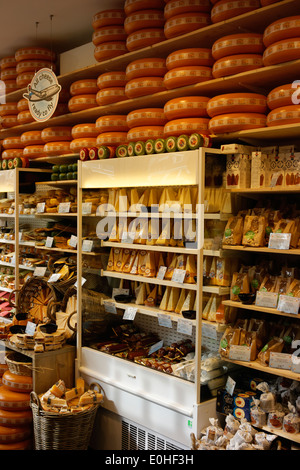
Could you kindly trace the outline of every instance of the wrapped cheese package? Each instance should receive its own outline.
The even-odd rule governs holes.
[[[243,232],[242,245],[247,246],[253,246],[257,247],[264,246],[265,238],[266,224],[265,217],[261,216],[246,216],[244,222]]]
[[[242,217],[230,217],[226,225],[223,238],[223,244],[226,245],[237,245],[241,244],[243,231],[243,227],[244,221]]]

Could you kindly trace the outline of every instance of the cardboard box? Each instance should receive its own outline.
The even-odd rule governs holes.
[[[251,155],[251,153],[257,150],[257,148],[253,146],[249,146],[238,144],[233,144],[225,144],[221,145],[221,149],[220,147],[222,153],[239,154],[246,154]]]
[[[251,183],[251,156],[247,154],[241,154],[233,154],[227,155],[226,168],[226,188],[229,189],[236,188],[240,189],[249,188]]]
[[[295,187],[296,186],[300,186],[300,153],[291,153],[285,157],[285,167],[284,182],[285,186],[289,187],[291,186]]]
[[[251,188],[260,188],[269,186],[269,163],[270,157],[268,154],[260,152],[253,152],[251,159]]]
[[[91,41],[90,43],[80,46],[68,51],[64,52],[60,54],[60,75],[66,74],[82,68],[92,66],[98,63],[97,62],[94,56],[94,52],[95,46]]]

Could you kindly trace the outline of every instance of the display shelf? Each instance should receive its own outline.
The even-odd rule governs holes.
[[[230,287],[220,286],[207,286],[203,285],[202,287],[202,291],[208,293],[215,294],[220,296],[227,295],[230,293]]]
[[[0,266],[5,266],[15,268],[15,264],[13,264],[8,262],[0,261]],[[25,265],[19,264],[19,268],[21,269],[30,270],[35,270],[35,267],[30,267]]]
[[[125,248],[133,250],[143,250],[147,251],[166,252],[182,254],[197,254],[197,248],[175,247],[167,246],[151,245],[147,245],[136,243],[131,244],[127,243],[120,242],[120,243],[116,242],[102,241],[102,247],[121,248]]]
[[[259,312],[266,313],[274,315],[279,315],[284,317],[288,317],[298,319],[300,319],[300,314],[285,313],[285,312],[280,311],[275,308],[265,307],[258,306],[254,304],[244,304],[241,302],[234,301],[228,300],[224,300],[222,303],[227,306],[237,308],[244,309],[255,312]]]
[[[265,194],[271,193],[269,194],[299,193],[300,191],[300,187],[298,186],[288,186],[290,187],[282,186],[277,186],[273,187],[251,188],[243,188],[237,189],[239,188],[226,189],[227,192],[240,194],[244,196],[255,194]]]
[[[224,250],[231,250],[241,252],[239,251],[248,252],[253,252],[267,254],[269,253],[274,254],[295,255],[300,255],[300,249],[292,249],[294,248],[286,249],[276,249],[265,247],[252,247],[240,245],[223,245],[222,248]]]
[[[64,186],[68,186],[77,185],[77,180],[69,180],[55,181],[49,180],[51,181],[36,182],[37,187],[39,185],[40,185],[59,186],[57,187]]]
[[[226,357],[226,360],[224,357],[223,359],[234,364],[253,369],[269,374],[273,374],[274,375],[291,379],[291,380],[300,381],[300,373],[297,373],[286,369],[269,367],[261,364],[256,360],[257,361],[243,361],[233,360]]]
[[[78,214],[76,213],[66,213],[62,212],[62,213],[57,212],[49,213],[43,212],[41,213],[35,213],[34,215],[38,217],[66,217],[77,217]]]
[[[275,138],[278,143],[278,139],[285,140],[299,140],[300,130],[300,124],[288,124],[284,125],[260,128],[256,129],[250,129],[237,132],[230,133],[224,134],[219,134],[216,136],[214,136],[214,140],[218,142],[224,142],[240,140],[251,143],[258,142],[265,144],[265,142],[274,141]],[[282,76],[282,83],[285,82]],[[292,81],[296,79],[294,78]]]

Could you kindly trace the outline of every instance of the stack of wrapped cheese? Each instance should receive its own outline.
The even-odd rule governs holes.
[[[113,9],[111,10],[103,10],[97,13],[93,16],[92,23],[93,30],[92,41],[95,46],[94,55],[96,61],[101,62],[126,53],[127,52],[126,41],[126,34],[124,28],[124,23],[125,15],[123,9]]]

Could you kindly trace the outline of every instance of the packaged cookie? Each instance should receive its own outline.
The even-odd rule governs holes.
[[[276,277],[274,276],[266,275],[263,280],[259,288],[259,291],[264,292],[277,292],[276,289],[277,286],[276,281]]]
[[[234,272],[232,278],[230,294],[230,300],[239,301],[239,299],[238,294],[243,293],[250,293],[250,288],[248,274],[246,273],[238,273]]]
[[[299,432],[300,424],[300,419],[296,410],[296,408],[297,407],[293,406],[289,401],[288,406],[290,413],[284,416],[283,421],[283,430],[289,433],[295,434]]]
[[[242,238],[243,229],[243,225],[244,221],[242,217],[230,217],[226,225],[223,237],[223,244],[226,245],[237,245],[241,244]]]
[[[220,342],[219,352],[221,356],[225,357],[229,357],[230,347],[232,345],[238,345],[239,343],[240,333],[240,329],[236,328],[228,327],[225,331]]]
[[[277,352],[281,353],[283,349],[284,345],[284,342],[282,338],[277,337],[273,337],[262,349],[258,354],[257,358],[260,363],[265,366],[269,366],[270,354],[272,352]]]
[[[265,239],[266,221],[264,216],[249,216],[249,215],[245,217],[243,230],[242,245],[247,246],[252,246],[259,247],[265,245]]]
[[[258,399],[253,398],[253,403],[255,404],[251,407],[250,411],[251,423],[254,426],[261,427],[265,425],[267,420],[267,416],[265,411],[261,409],[260,404],[260,400]]]
[[[275,410],[268,413],[267,425],[271,427],[272,428],[278,429],[282,429],[283,423],[283,421],[285,414],[284,412],[279,405],[278,403]]]
[[[267,382],[261,382],[261,383],[257,385],[256,389],[262,392],[260,396],[260,409],[267,413],[275,409],[276,401],[276,396],[274,392],[269,389],[269,386]]]

